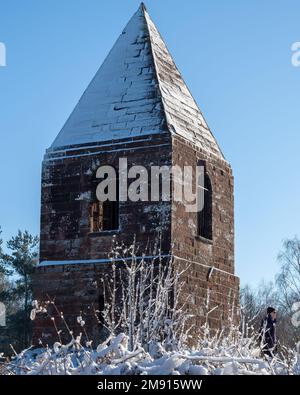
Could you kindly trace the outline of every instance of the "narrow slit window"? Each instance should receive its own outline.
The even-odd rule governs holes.
[[[209,177],[205,169],[204,180],[204,186],[200,186],[200,188],[203,188],[203,192],[201,195],[204,200],[202,205],[202,209],[198,213],[198,234],[199,236],[209,240],[212,240],[212,202],[212,191],[211,182]]]

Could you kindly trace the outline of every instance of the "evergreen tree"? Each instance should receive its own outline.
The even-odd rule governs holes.
[[[20,309],[16,310],[9,320],[9,326],[11,326],[11,331],[17,336],[18,332],[21,338],[20,346],[26,347],[30,344],[31,338],[31,327],[29,315],[30,315],[32,299],[32,284],[31,277],[38,260],[38,237],[32,235],[27,231],[23,232],[19,230],[17,236],[11,238],[7,243],[8,254],[0,250],[0,271],[6,275],[14,278],[14,282],[4,293],[4,297],[11,302],[14,301],[15,305],[19,305]]]

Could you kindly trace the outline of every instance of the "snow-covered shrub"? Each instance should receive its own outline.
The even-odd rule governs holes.
[[[273,358],[261,355],[257,335],[244,323],[238,328],[234,326],[234,310],[230,316],[225,329],[213,333],[208,326],[209,316],[217,306],[210,308],[210,296],[208,290],[205,310],[207,321],[196,332],[193,327],[194,344],[192,349],[187,345],[191,329],[187,324],[191,317],[185,311],[185,307],[179,296],[182,289],[181,272],[176,271],[171,263],[163,259],[159,252],[150,262],[147,258],[136,259],[134,243],[127,251],[121,246],[116,246],[111,256],[111,275],[109,281],[103,281],[103,286],[105,303],[103,311],[94,313],[101,316],[101,324],[107,329],[107,338],[95,348],[85,332],[85,321],[81,314],[76,318],[82,332],[77,338],[51,299],[43,304],[34,300],[31,315],[32,320],[40,313],[47,314],[52,310],[56,311],[58,318],[51,317],[59,341],[50,347],[41,344],[41,348],[37,349],[30,348],[8,360],[0,360],[0,374],[41,375],[117,374],[122,375],[222,375],[226,374],[243,375],[255,375],[300,374],[300,356],[299,349],[287,349]],[[70,342],[64,345],[57,325],[56,319],[62,320],[70,336]],[[116,262],[123,264],[123,269],[119,271],[119,266]],[[131,260],[125,259],[124,254],[131,256]],[[117,295],[121,295],[121,302],[117,299]]]
[[[171,351],[167,351],[160,343],[153,343],[148,352],[138,342],[133,350],[129,349],[129,336],[123,333],[111,337],[94,349],[88,345],[83,346],[81,337],[74,339],[68,344],[64,345],[56,342],[52,348],[30,349],[26,350],[12,358],[10,362],[6,362],[1,365],[0,372],[4,374],[35,375],[78,375],[82,374],[105,375],[154,375],[158,374],[169,375],[278,375],[286,374],[300,375],[300,354],[296,351],[290,351],[290,357],[284,360],[277,358],[260,358],[255,339],[245,339],[236,328],[230,336],[222,337],[220,333],[211,336],[206,324],[202,328],[203,337],[193,350],[185,348]]]
[[[104,305],[103,311],[96,311],[101,317],[101,325],[105,327],[109,336],[123,332],[127,334],[129,339],[129,349],[133,351],[138,343],[148,352],[151,344],[159,342],[168,350],[174,350],[185,344],[189,333],[188,322],[192,316],[185,312],[185,307],[189,300],[187,297],[184,302],[180,301],[180,295],[183,284],[181,280],[183,273],[187,270],[188,266],[180,272],[174,266],[171,260],[162,256],[159,250],[150,259],[144,255],[137,260],[135,242],[128,248],[118,244],[114,246],[111,256],[111,271],[103,281]]]

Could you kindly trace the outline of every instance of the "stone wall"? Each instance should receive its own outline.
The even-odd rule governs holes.
[[[227,162],[208,155],[207,153],[196,147],[191,143],[176,137],[173,140],[173,150],[172,163],[181,167],[189,165],[194,167],[201,161],[205,161],[206,169],[212,183],[212,225],[213,233],[212,241],[201,238],[197,234],[197,213],[190,213],[186,211],[184,205],[179,202],[173,202],[172,209],[172,215],[171,236],[173,244],[172,254],[175,258],[175,265],[185,266],[189,265],[185,277],[184,299],[192,295],[188,304],[188,310],[195,315],[196,327],[205,321],[205,316],[207,300],[209,293],[209,309],[219,306],[209,317],[210,325],[215,328],[220,327],[228,323],[229,316],[233,313],[234,322],[238,322],[237,309],[239,302],[239,279],[234,274],[234,210],[233,177],[231,168]],[[194,177],[193,186],[196,181]]]
[[[82,312],[86,315],[87,329],[92,338],[97,339],[101,334],[93,309],[98,309],[103,289],[100,281],[109,271],[109,265],[105,262],[89,264],[88,261],[107,259],[114,243],[123,243],[128,247],[136,236],[137,255],[152,254],[154,245],[157,241],[161,241],[162,254],[170,254],[171,202],[120,202],[119,211],[119,231],[107,231],[99,233],[91,233],[89,221],[89,205],[95,198],[96,187],[99,181],[94,177],[99,166],[108,164],[118,169],[120,158],[128,158],[128,169],[133,165],[142,165],[149,169],[151,165],[160,166],[171,166],[171,150],[169,134],[160,136],[136,138],[99,146],[85,147],[65,152],[48,152],[43,163],[42,181],[41,228],[40,259],[41,265],[37,268],[34,277],[34,298],[41,301],[55,299],[58,308],[63,314],[70,327],[80,329],[76,323],[76,317]],[[53,323],[48,317],[38,316],[35,322],[34,340],[36,344],[40,338],[47,344],[57,340]],[[57,322],[67,338],[62,320],[57,317]],[[72,264],[73,261],[81,261],[77,264]],[[162,237],[158,240],[160,230]],[[58,315],[53,310],[51,314]]]
[[[137,139],[99,146],[91,146],[60,152],[48,152],[43,165],[42,188],[41,235],[40,259],[43,264],[37,268],[34,278],[34,297],[39,300],[55,299],[57,306],[72,329],[78,333],[82,330],[76,322],[76,317],[83,312],[88,333],[96,342],[101,336],[101,326],[97,321],[94,310],[101,309],[102,286],[101,279],[110,275],[110,265],[106,260],[114,242],[131,244],[135,234],[138,248],[137,256],[145,252],[150,256],[158,231],[162,231],[162,254],[171,254],[175,266],[179,268],[189,267],[183,277],[184,285],[182,300],[187,302],[186,309],[194,315],[193,322],[196,328],[203,324],[207,310],[219,306],[209,316],[209,324],[214,328],[228,325],[231,315],[237,323],[237,310],[239,294],[239,280],[234,274],[234,243],[233,178],[231,169],[227,162],[205,152],[183,139],[166,135]],[[109,164],[118,169],[119,157],[128,159],[128,168],[133,164],[147,166],[178,165],[182,167],[188,165],[195,167],[200,160],[204,161],[212,184],[213,198],[212,205],[213,227],[213,236],[212,241],[197,236],[197,213],[187,213],[183,204],[179,202],[120,202],[120,227],[118,231],[98,233],[91,233],[89,223],[89,204],[93,201],[97,183],[95,172],[100,165]],[[34,340],[36,344],[40,338],[46,343],[51,343],[57,339],[52,321],[46,317],[38,317],[35,325]],[[67,338],[67,333],[57,311],[53,311],[60,328]],[[151,248],[146,251],[150,241]],[[64,264],[52,264],[56,261]],[[71,262],[79,261],[78,265]]]
[[[120,227],[118,231],[95,233],[90,233],[89,214],[89,206],[91,202],[96,200],[95,191],[99,181],[95,176],[99,166],[108,164],[118,169],[119,159],[126,157],[128,161],[128,168],[135,164],[144,166],[149,169],[151,165],[162,166],[171,164],[171,152],[170,139],[168,135],[153,138],[134,139],[123,141],[121,145],[116,143],[78,150],[67,151],[67,155],[60,156],[56,153],[47,155],[43,164],[42,181],[41,232],[40,261],[86,260],[107,258],[112,245],[113,235],[117,242],[132,244],[134,234],[142,252],[144,252],[149,239],[153,239],[159,228],[163,227],[163,249],[169,252],[170,238],[170,203],[157,204],[156,202],[120,202],[119,211],[119,218]]]

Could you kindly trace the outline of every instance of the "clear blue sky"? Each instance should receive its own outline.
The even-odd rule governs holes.
[[[300,184],[299,180],[300,164],[300,68],[291,66],[291,44],[300,40],[300,0],[253,0],[249,1],[231,0],[147,0],[146,7],[158,27],[227,158],[232,165],[235,177],[236,270],[243,284],[248,282],[255,285],[262,279],[271,280],[277,269],[276,257],[283,239],[299,233],[300,215],[299,204]],[[37,234],[39,229],[40,177],[41,163],[44,151],[51,143],[128,20],[139,6],[140,1],[130,0],[25,0],[0,0],[0,42],[5,42],[7,49],[7,68],[0,68],[0,222],[6,239],[15,233],[19,227]]]

